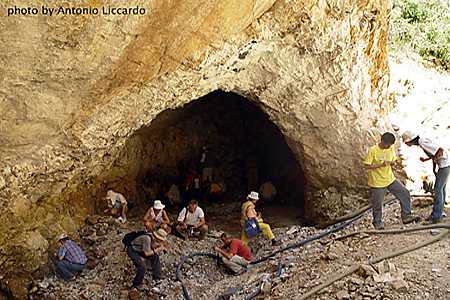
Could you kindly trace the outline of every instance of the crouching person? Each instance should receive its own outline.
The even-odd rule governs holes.
[[[130,247],[127,247],[126,252],[138,270],[133,281],[133,287],[139,290],[143,288],[142,284],[146,270],[145,262],[140,258],[143,258],[150,261],[152,266],[153,280],[162,279],[166,279],[165,275],[161,273],[161,266],[158,253],[166,250],[165,246],[160,245],[155,248],[156,244],[163,243],[166,239],[167,235],[166,231],[162,229],[159,229],[151,233],[144,234],[139,236],[132,241]]]
[[[86,266],[87,259],[83,251],[78,244],[70,240],[66,234],[62,234],[58,236],[58,240],[61,244],[59,251],[54,262],[56,267],[66,280],[71,280],[75,278],[74,272],[78,276]]]
[[[223,256],[223,260],[224,264],[230,268],[235,274],[233,275],[238,276],[246,272],[248,266],[252,259],[252,255],[250,250],[248,246],[242,241],[238,239],[229,237],[226,233],[222,233],[220,237],[223,243],[222,247],[213,246],[213,249],[218,252]],[[224,251],[225,248],[229,248],[228,252]]]
[[[188,207],[183,208],[179,215],[177,219],[176,231],[183,237],[185,241],[189,241],[190,236],[189,231],[199,232],[198,240],[203,240],[208,232],[208,227],[206,224],[204,213],[202,209],[198,205],[198,200],[193,199],[188,202]]]

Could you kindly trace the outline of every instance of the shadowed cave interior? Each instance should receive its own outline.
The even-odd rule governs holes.
[[[156,117],[149,127],[145,127],[137,131],[127,142],[121,153],[103,179],[109,189],[113,189],[122,193],[142,211],[150,206],[155,199],[163,199],[162,187],[171,181],[180,187],[183,194],[188,168],[193,165],[201,172],[200,161],[203,147],[207,146],[212,153],[214,162],[213,181],[224,182],[226,186],[226,192],[220,201],[244,201],[247,194],[247,183],[245,163],[248,156],[252,154],[259,158],[259,167],[258,186],[269,180],[275,184],[278,194],[274,202],[295,207],[298,214],[304,204],[306,179],[301,166],[288,146],[282,133],[257,106],[245,98],[234,93],[217,90],[182,107],[182,108],[166,110]]]

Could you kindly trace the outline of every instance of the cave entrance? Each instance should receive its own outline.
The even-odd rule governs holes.
[[[246,172],[246,160],[253,153],[259,160],[258,188],[264,182],[271,180],[279,193],[271,206],[275,208],[279,204],[299,207],[294,211],[298,215],[304,203],[306,179],[301,166],[288,146],[282,133],[269,119],[263,111],[247,99],[234,93],[217,90],[188,104],[181,108],[166,110],[157,116],[149,127],[140,129],[128,140],[125,149],[114,165],[122,170],[123,177],[117,181],[127,189],[126,194],[135,193],[135,199],[147,209],[154,199],[163,199],[162,188],[169,180],[179,186],[182,192],[188,169],[191,164],[199,167],[203,147],[207,146],[212,153],[214,162],[213,181],[224,182],[227,191],[221,201],[244,201],[248,191]],[[124,173],[124,168],[129,171]],[[258,207],[262,205],[260,200]]]

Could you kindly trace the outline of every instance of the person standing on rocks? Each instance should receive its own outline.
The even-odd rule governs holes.
[[[411,215],[411,200],[410,193],[403,184],[398,181],[393,175],[392,168],[396,163],[397,158],[393,146],[395,141],[395,137],[391,132],[387,132],[382,135],[381,140],[378,144],[369,148],[368,152],[365,159],[365,169],[369,171],[369,178],[368,185],[372,188],[373,196],[373,226],[378,230],[385,230],[382,221],[382,207],[385,195],[387,190],[391,192],[400,201],[401,209],[401,215],[403,224],[408,224],[414,222],[418,222],[422,219],[420,217]]]
[[[177,219],[177,224],[175,228],[178,233],[186,240],[184,241],[189,241],[189,231],[191,230],[199,232],[198,240],[203,240],[208,230],[205,219],[204,213],[202,209],[198,205],[198,200],[193,199],[188,202],[188,207],[183,208],[179,215]]]
[[[109,190],[106,197],[108,209],[107,207],[104,211],[104,212],[111,215],[115,217],[119,216],[117,220],[125,224],[126,220],[126,214],[128,209],[126,200],[122,194]]]
[[[202,171],[202,180],[205,181],[207,180],[212,183],[213,181],[212,172],[213,174],[213,168],[214,166],[212,153],[208,147],[203,147],[203,151],[200,162],[201,163]]]
[[[136,267],[137,269],[136,275],[133,281],[133,287],[139,290],[143,289],[142,283],[146,272],[146,265],[142,258],[150,261],[152,266],[153,279],[156,280],[161,279],[165,279],[166,277],[161,271],[160,259],[158,253],[166,250],[165,246],[160,244],[166,241],[167,233],[166,231],[160,228],[154,232],[140,235],[131,242],[131,246],[126,248],[126,252]],[[154,247],[158,244],[156,248]]]
[[[154,203],[153,207],[149,208],[145,215],[144,214],[143,220],[147,231],[151,232],[156,229],[161,228],[165,230],[169,228],[168,227],[170,223],[170,221],[164,209],[165,205],[162,204],[160,200],[155,200]]]
[[[406,145],[411,146],[419,146],[425,153],[428,157],[426,158],[422,157],[419,159],[423,162],[430,160],[433,162],[433,169],[436,179],[434,190],[434,199],[432,212],[423,224],[433,224],[441,222],[445,201],[447,197],[446,188],[450,173],[450,158],[449,151],[444,147],[427,138],[422,138],[412,130],[408,130],[401,136]],[[438,171],[436,171],[436,166],[439,166]]]
[[[61,244],[59,251],[54,262],[55,266],[60,272],[66,280],[71,280],[75,278],[75,274],[79,275],[86,266],[87,260],[85,255],[83,251],[79,245],[73,241],[69,239],[67,235],[63,233],[58,236],[58,240]]]
[[[248,266],[252,259],[252,255],[250,250],[248,246],[242,241],[238,239],[229,237],[229,235],[223,232],[220,237],[223,243],[221,247],[213,246],[214,251],[219,252],[223,257],[222,259],[225,265],[229,267],[233,271],[235,276],[238,276],[246,272]],[[229,248],[228,252],[224,251],[225,248]]]
[[[247,198],[248,201],[243,204],[242,206],[241,221],[240,219],[242,229],[241,240],[246,244],[248,243],[249,239],[246,234],[244,230],[245,219],[253,220],[252,219],[256,218],[260,227],[262,231],[272,243],[272,246],[280,245],[280,242],[276,240],[269,225],[265,223],[264,224],[260,214],[256,212],[255,207],[256,202],[259,200],[259,195],[256,191],[251,191]]]

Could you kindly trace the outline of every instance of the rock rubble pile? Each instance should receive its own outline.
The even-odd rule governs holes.
[[[195,256],[186,260],[179,272],[191,299],[245,299],[261,289],[258,299],[296,299],[318,285],[351,266],[359,265],[359,271],[334,283],[308,299],[356,299],[360,300],[379,299],[446,299],[450,289],[444,279],[449,275],[448,255],[448,239],[432,245],[376,265],[367,265],[369,259],[406,247],[431,237],[433,232],[428,231],[397,235],[371,235],[363,234],[341,239],[336,238],[351,232],[372,229],[371,215],[366,213],[363,217],[342,230],[310,243],[284,251],[260,263],[251,265],[249,271],[238,277],[232,275],[223,265],[219,268],[215,259],[207,256]],[[80,230],[81,244],[88,257],[89,266],[76,280],[67,282],[56,274],[37,281],[30,293],[29,298],[34,300],[55,299],[186,299],[176,272],[181,261],[190,254],[198,252],[212,253],[212,245],[219,244],[220,228],[213,224],[204,241],[185,241],[170,234],[167,241],[168,253],[160,255],[163,271],[167,276],[166,280],[155,281],[151,279],[151,273],[147,271],[143,291],[131,290],[131,282],[135,274],[135,268],[123,249],[122,238],[128,231],[144,229],[141,220],[132,216],[124,225],[109,217],[90,216]],[[288,227],[274,228],[274,234],[282,241],[282,246],[272,247],[266,237],[260,234],[249,242],[254,261],[326,231],[293,225]],[[402,228],[398,214],[400,210],[399,204],[394,202],[384,209],[384,221],[387,228]],[[424,215],[428,212],[430,199],[414,202],[413,209]],[[281,275],[275,279],[279,262],[283,263]]]

